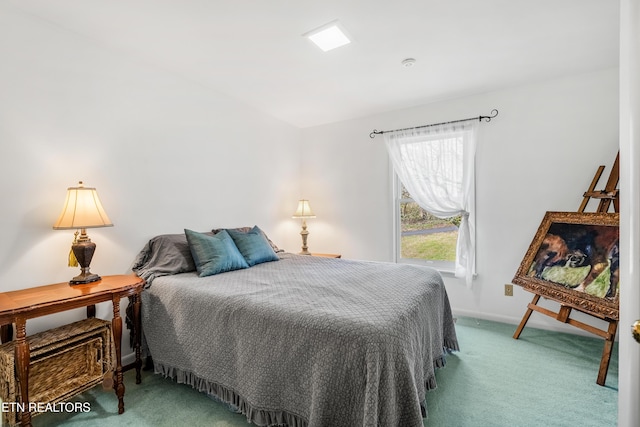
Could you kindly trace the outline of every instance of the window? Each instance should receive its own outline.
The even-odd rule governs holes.
[[[396,260],[403,262],[420,260],[442,270],[454,270],[456,277],[464,277],[469,287],[475,271],[475,228],[474,223],[475,151],[477,123],[466,122],[462,124],[447,124],[408,129],[386,133],[385,142],[396,176],[394,190]],[[440,243],[433,243],[448,236],[456,241],[454,256],[443,239]],[[457,239],[453,226],[450,233],[430,231],[449,224],[457,227]]]
[[[398,262],[409,263],[425,263],[441,271],[455,272],[456,249],[458,236],[458,230],[461,220],[461,215],[443,219],[437,217],[420,207],[395,175],[395,214],[396,258]]]

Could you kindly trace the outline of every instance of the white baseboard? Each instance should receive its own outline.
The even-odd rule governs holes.
[[[533,313],[526,325],[525,332],[527,327],[546,330],[590,337],[596,337],[595,335],[569,325],[560,322],[548,317]],[[463,309],[461,310],[452,309],[454,316],[461,317],[468,317],[514,325],[514,332],[521,321],[522,317],[517,318],[513,317],[488,313],[481,313]]]

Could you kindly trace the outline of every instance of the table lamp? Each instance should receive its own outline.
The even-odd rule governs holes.
[[[298,202],[297,209],[292,217],[295,218],[302,218],[302,230],[300,233],[302,237],[302,251],[298,254],[307,255],[312,255],[308,250],[307,243],[307,239],[309,232],[307,231],[306,218],[316,218],[311,209],[308,200],[303,199]]]
[[[80,231],[80,237],[76,231],[71,251],[81,268],[81,273],[69,281],[70,284],[82,284],[97,281],[101,279],[99,275],[91,273],[89,268],[96,246],[89,238],[86,232],[87,228],[109,227],[113,225],[103,208],[95,188],[84,187],[81,180],[77,187],[68,187],[67,196],[62,212],[52,229],[60,230],[75,229]],[[70,260],[73,258],[70,253]]]

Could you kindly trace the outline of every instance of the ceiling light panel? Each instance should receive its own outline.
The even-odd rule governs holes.
[[[325,52],[347,44],[351,43],[350,39],[347,35],[344,29],[338,21],[333,21],[303,35],[309,39]]]

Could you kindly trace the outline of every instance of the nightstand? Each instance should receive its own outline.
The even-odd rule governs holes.
[[[311,253],[311,255],[317,257],[336,258],[341,258],[341,254],[337,254],[321,253]]]

